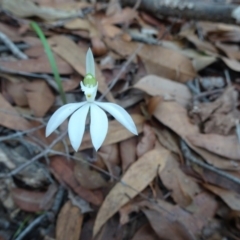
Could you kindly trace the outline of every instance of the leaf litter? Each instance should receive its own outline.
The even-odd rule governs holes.
[[[192,21],[178,15],[174,17],[160,17],[153,12],[128,5],[123,7],[120,0],[100,1],[2,0],[1,4],[2,14],[0,18],[0,132],[0,239],[82,239],[86,240],[97,239],[153,240],[160,239],[178,240],[199,239],[239,239],[240,157],[240,103],[239,99],[240,83],[238,74],[240,67],[239,56],[240,29],[238,25],[219,22],[208,22],[203,19]],[[88,121],[80,150],[74,153],[66,133],[67,121],[46,140],[44,134],[46,124],[52,113],[62,105],[61,97],[53,77],[53,73],[41,41],[29,25],[33,20],[40,26],[53,52],[68,103],[85,100],[78,84],[85,76],[85,56],[89,46],[93,50],[96,66],[96,75],[99,85],[98,99],[117,103],[128,110],[137,127],[138,136],[134,136],[109,116],[109,127],[107,137],[98,152],[93,151]],[[238,1],[230,4],[238,6]]]

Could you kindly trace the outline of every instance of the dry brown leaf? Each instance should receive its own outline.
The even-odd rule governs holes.
[[[120,152],[122,167],[122,171],[125,172],[131,164],[135,162],[137,158],[136,154],[137,138],[138,137],[133,137],[131,138],[130,138],[120,142]]]
[[[62,36],[56,36],[49,39],[49,43],[54,51],[64,59],[72,65],[72,66],[77,72],[83,76],[85,76],[85,61],[86,53],[85,49],[81,48],[70,39],[66,37]],[[95,65],[96,77],[98,84],[99,90],[102,94],[106,92],[108,88],[106,84],[105,80],[100,70],[97,65]],[[109,101],[114,102],[116,102],[115,101],[111,93],[109,93],[105,96],[107,97]]]
[[[237,108],[238,100],[238,93],[234,87],[230,86],[231,87],[227,87],[223,94],[216,100],[214,102],[206,103],[202,103],[198,105],[198,115],[201,119],[202,122],[206,122],[204,124],[204,132],[207,133],[217,133],[225,135],[227,135],[230,131],[235,125],[235,120],[239,118],[240,116],[240,112]]]
[[[119,154],[118,144],[109,144],[111,145],[106,145],[101,147],[99,151],[99,153],[106,154],[107,156],[106,161],[113,164],[114,165],[119,165],[120,161]]]
[[[112,175],[113,176],[119,176],[119,174],[120,170],[118,164],[119,166],[120,161],[118,144],[114,143],[116,144],[113,144],[102,146],[98,152],[98,156],[99,160],[98,163],[102,162],[105,165],[101,167],[103,168],[107,167],[108,170],[111,176],[111,182],[113,179]]]
[[[102,24],[110,25],[111,24],[121,24],[125,23],[129,24],[136,18],[138,14],[136,10],[132,8],[124,8],[123,10],[119,11],[118,10],[115,14],[108,17],[106,17],[102,20]]]
[[[168,150],[178,155],[182,161],[182,153],[180,149],[179,144],[178,138],[174,133],[170,132],[170,130],[164,127],[157,127],[159,128],[154,128],[154,130],[158,140],[162,146],[163,146]]]
[[[48,206],[49,207],[43,206],[42,207],[42,203],[45,199],[46,192],[29,191],[24,189],[18,188],[14,188],[11,190],[11,194],[14,201],[17,206],[21,209],[25,211],[32,212],[37,212],[41,211],[50,207],[49,203]]]
[[[38,46],[32,46],[32,47],[25,50],[24,53],[30,58],[39,58],[46,55],[45,50],[44,52],[44,47],[40,45],[41,46],[36,45]]]
[[[33,112],[36,117],[43,117],[51,107],[55,101],[55,97],[46,82],[42,80],[34,80],[34,81],[30,83],[30,82],[25,84],[24,87],[28,101],[28,103]]]
[[[220,197],[232,210],[236,211],[240,211],[240,194],[236,193],[232,191],[221,188],[208,184],[203,184],[203,186],[207,189]]]
[[[46,56],[45,55],[37,59],[32,59],[13,61],[0,61],[1,68],[5,68],[13,71],[20,72],[27,72],[36,73],[34,72],[41,73],[52,73],[52,70],[48,60]],[[55,57],[56,63],[60,74],[71,74],[73,71],[72,67],[67,63],[59,57]]]
[[[79,75],[75,74],[74,74],[70,76],[72,77],[71,78],[65,81],[62,81],[63,90],[66,92],[71,91],[77,88],[78,86],[79,88]]]
[[[159,213],[157,211],[144,209],[145,210],[142,210],[147,218],[148,218],[149,222],[157,235],[160,239],[169,240],[193,240],[195,239],[191,232],[189,232],[188,228],[181,223],[180,221],[173,219],[169,218],[171,217],[166,218],[164,217]]]
[[[102,32],[102,33],[105,37],[114,38],[122,34],[122,30],[119,28],[115,26],[111,25],[104,24],[101,26]]]
[[[154,113],[154,115],[158,120],[171,129],[185,140],[191,148],[199,154],[206,161],[210,164],[218,168],[225,169],[229,169],[235,170],[239,168],[238,164],[236,162],[230,161],[224,158],[211,153],[203,149],[198,148],[192,145],[187,139],[187,135],[194,135],[199,133],[199,130],[197,126],[193,125],[190,121],[189,117],[188,117],[186,109],[179,104],[175,102],[163,102],[159,105],[158,105]]]
[[[80,209],[77,207],[72,205],[71,201],[67,201],[62,208],[58,216],[56,226],[56,240],[64,240],[68,239],[75,240],[79,240],[79,239],[81,232],[82,224],[83,220],[83,216],[81,213]]]
[[[66,184],[76,193],[85,200],[96,205],[100,205],[102,201],[102,196],[101,192],[97,191],[91,191],[79,185],[74,175],[74,166],[73,162],[71,162],[64,157],[55,155],[57,156],[51,156],[50,168],[54,175],[58,180],[60,182]]]
[[[197,183],[192,179],[183,173],[180,168],[179,164],[174,156],[177,156],[172,154],[171,157],[169,157],[164,169],[161,171],[159,171],[159,176],[161,179],[166,188],[167,188],[172,191],[171,195],[176,203],[180,206],[185,207],[192,203],[192,201],[195,195],[200,192],[200,189]]]
[[[97,36],[98,36],[98,33],[96,27],[87,19],[82,19],[79,18],[75,19],[66,23],[64,26],[66,29],[75,30],[81,30],[88,31],[90,36],[90,37]]]
[[[20,115],[5,99],[0,93],[0,125],[1,125],[8,128],[16,130],[20,130],[22,131],[30,129],[32,127],[30,123],[22,117]]]
[[[92,37],[91,41],[92,45],[92,50],[95,56],[99,57],[105,55],[107,53],[107,49],[105,43],[98,37]]]
[[[227,57],[231,59],[240,60],[239,46],[238,45],[230,44],[232,45],[228,44],[225,44],[220,42],[216,42],[215,44],[217,48],[218,48],[224,52],[227,56]]]
[[[160,77],[153,75],[149,75],[145,77],[144,77],[137,82],[134,86],[134,87],[143,91],[147,93],[152,96],[161,96],[166,100],[174,100],[181,104],[181,105],[186,106],[188,105],[192,97],[192,95],[186,85],[176,82]]]
[[[195,197],[189,211],[183,209],[177,205],[173,205],[167,202],[160,199],[157,200],[157,204],[155,204],[145,201],[139,204],[142,208],[146,208],[157,211],[163,219],[168,220],[174,221],[178,221],[186,227],[190,233],[195,234],[193,235],[199,234],[203,227],[209,223],[205,220],[212,218],[215,215],[218,208],[218,203],[215,199],[214,196],[209,194],[205,192],[202,192]]]
[[[155,96],[151,98],[150,98],[147,104],[147,110],[149,115],[152,116],[154,111],[155,111],[155,109],[159,103],[160,104],[163,100],[164,99],[160,96]]]
[[[49,21],[59,19],[64,19],[78,16],[79,10],[80,9],[74,9],[66,11],[52,8],[39,6],[33,2],[28,0],[3,0],[2,3],[2,7],[5,11],[9,11],[10,12],[16,16],[21,18],[28,17],[36,16],[45,20]]]
[[[95,236],[110,217],[111,217],[124,205],[132,198],[136,196],[140,192],[153,180],[156,175],[157,168],[163,169],[167,160],[170,152],[166,151],[153,150],[148,152],[139,159],[134,163],[129,168],[122,178],[121,183],[117,183],[107,196],[105,199],[98,212],[94,227],[93,234]]]
[[[101,174],[95,170],[91,170],[89,164],[85,163],[87,162],[80,161],[76,161],[74,167],[74,175],[76,179],[80,184],[82,186],[87,189],[94,190],[94,189],[98,189],[107,185],[107,181],[103,178]],[[78,157],[78,153],[76,153],[75,156]]]
[[[22,38],[21,37],[18,32],[17,30],[19,30],[15,27],[12,27],[12,26],[8,24],[9,25],[2,23],[0,23],[0,31],[6,35],[13,41],[18,41]]]
[[[155,233],[151,227],[150,224],[147,224],[143,226],[137,231],[132,239],[133,240],[159,240],[159,238]]]
[[[6,85],[6,90],[8,94],[13,100],[16,105],[21,106],[26,106],[28,105],[28,101],[25,93],[24,86],[24,82],[13,82],[7,81],[5,87]]]
[[[105,140],[103,144],[103,146],[108,145],[119,142],[123,140],[125,140],[133,136],[134,135],[130,132],[118,122],[115,119],[114,121],[110,121],[109,124],[108,133]],[[137,128],[139,134],[142,132],[143,124],[145,120],[142,116],[137,114],[136,114],[131,115],[131,116]],[[91,139],[89,132],[87,133],[85,133],[82,143],[80,147],[80,150],[91,148],[92,148],[92,144]]]
[[[196,135],[191,135],[187,136],[187,138],[192,145],[203,148],[218,155],[231,159],[238,160],[240,160],[240,145],[237,136],[224,136],[216,134],[194,134]]]
[[[173,80],[181,82],[185,82],[195,77],[196,73],[194,69],[190,60],[177,51],[154,45],[144,45],[138,53],[142,60],[147,70],[148,74],[152,74],[163,77]],[[119,39],[114,39],[114,40],[105,38],[105,41],[108,47],[122,56],[127,56],[132,54],[139,48],[139,43],[129,42],[124,41]]]
[[[230,59],[225,57],[221,57],[221,60],[231,69],[235,71],[240,72],[240,65],[239,61],[238,61],[234,59]]]
[[[154,148],[156,142],[156,138],[155,133],[151,126],[144,124],[143,129],[143,136],[141,140],[138,144],[136,150],[137,156],[140,157],[146,153]]]
[[[198,50],[210,52],[214,53],[218,53],[217,49],[209,42],[202,40],[201,40],[194,34],[188,34],[188,32],[185,33],[187,34],[181,33],[180,36],[184,36],[186,38],[197,47]]]

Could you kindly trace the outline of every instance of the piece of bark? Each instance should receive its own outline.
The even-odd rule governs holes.
[[[238,5],[221,3],[217,4],[212,1],[197,1],[167,0],[169,1],[163,0],[141,0],[139,6],[140,9],[148,12],[155,15],[157,18],[162,16],[167,17],[177,17],[177,18],[181,17],[194,20],[205,20],[217,22],[223,22],[227,23],[232,22],[240,22],[240,8]],[[139,1],[133,0],[122,0],[122,4],[129,6],[134,6]]]

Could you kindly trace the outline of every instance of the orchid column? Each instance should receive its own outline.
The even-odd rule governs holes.
[[[71,115],[68,125],[68,132],[71,144],[74,150],[77,151],[81,144],[85,128],[85,124],[88,113],[90,112],[90,133],[93,145],[96,151],[100,148],[103,142],[106,137],[108,129],[108,119],[106,113],[102,109],[108,112],[118,121],[124,126],[131,132],[136,135],[138,134],[136,127],[130,115],[120,106],[116,104],[112,103],[104,103],[95,101],[96,96],[98,87],[98,83],[95,78],[95,65],[93,55],[91,49],[89,49],[86,56],[86,75],[82,83],[80,83],[82,91],[83,91],[86,97],[86,101],[79,103],[73,103],[67,104],[59,108],[51,117],[47,125],[46,130],[46,138],[54,131]]]

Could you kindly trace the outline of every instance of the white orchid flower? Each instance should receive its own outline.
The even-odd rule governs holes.
[[[93,55],[91,49],[89,49],[86,56],[86,75],[82,83],[80,83],[82,91],[84,92],[87,101],[78,103],[73,103],[67,104],[59,108],[51,117],[47,125],[46,130],[46,138],[53,132],[71,115],[68,125],[68,132],[71,144],[74,150],[77,151],[81,144],[85,128],[86,119],[90,109],[90,133],[93,145],[96,151],[100,148],[107,134],[108,128],[108,119],[106,114],[103,110],[108,112],[117,120],[131,132],[136,135],[138,134],[136,127],[130,115],[120,106],[116,104],[104,102],[104,103],[95,101],[96,93],[97,95],[98,84],[95,78],[95,65]]]

